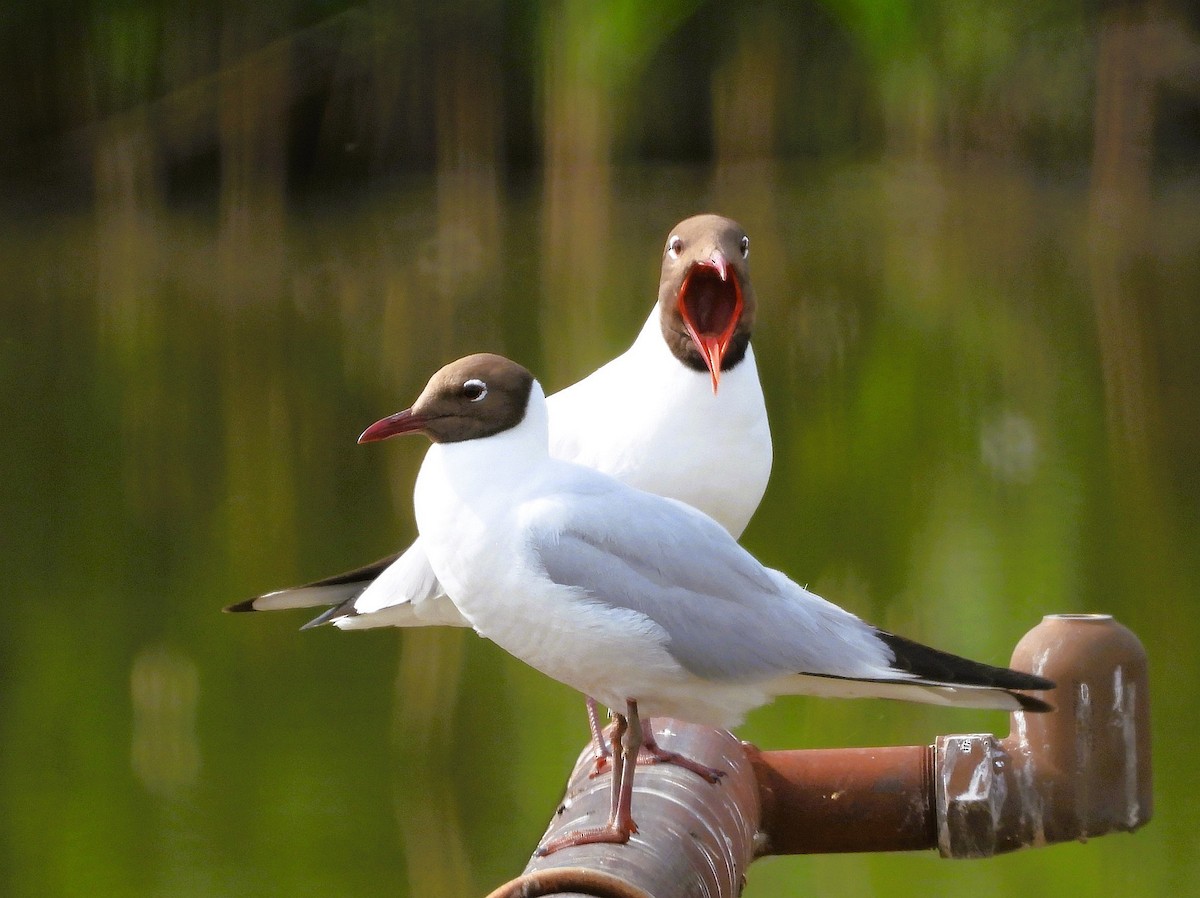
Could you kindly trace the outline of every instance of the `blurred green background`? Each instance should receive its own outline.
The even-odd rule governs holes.
[[[466,632],[296,632],[304,616],[223,617],[223,604],[357,565],[398,549],[412,538],[411,488],[422,445],[354,446],[364,425],[409,403],[435,367],[466,351],[499,350],[528,364],[550,390],[567,385],[628,345],[652,306],[662,243],[676,220],[705,209],[737,217],[750,232],[760,315],[755,342],[777,449],[771,487],[743,542],[762,559],[879,625],[996,663],[1045,612],[1110,611],[1142,637],[1151,657],[1157,815],[1144,831],[978,862],[946,862],[931,854],[770,859],[753,865],[745,895],[1195,895],[1200,856],[1194,749],[1200,735],[1200,465],[1200,10],[1183,0],[1101,3],[929,0],[344,3],[128,2],[61,0],[0,9],[0,311],[1,551],[9,587],[0,643],[0,894],[7,896],[478,895],[519,872],[548,819],[585,732],[581,700]],[[929,742],[940,733],[1006,730],[1004,715],[874,703],[788,699],[755,714],[740,734],[768,748]]]

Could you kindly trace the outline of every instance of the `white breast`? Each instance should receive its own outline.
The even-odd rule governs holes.
[[[477,442],[432,447],[419,473],[414,496],[418,522],[431,566],[475,631],[530,665],[584,693],[609,698],[631,685],[615,674],[627,664],[641,677],[670,678],[678,666],[664,649],[665,633],[651,620],[625,609],[600,607],[581,598],[577,591],[548,580],[527,541],[526,521],[549,492],[561,502],[562,491],[543,449],[544,465],[526,464],[515,451],[496,451]]]
[[[686,671],[667,651],[668,635],[656,622],[635,611],[592,601],[579,589],[554,583],[547,577],[529,541],[533,532],[545,532],[533,522],[554,517],[553,505],[570,502],[573,487],[593,494],[623,487],[584,469],[558,464],[543,454],[541,464],[527,464],[518,447],[496,448],[476,442],[432,447],[418,477],[416,493],[417,517],[431,565],[466,618],[479,633],[529,665],[608,706],[622,708],[627,699],[636,699],[647,716],[675,716],[723,727],[736,725],[747,710],[763,703],[768,695],[761,684],[706,682]]]
[[[711,516],[736,537],[741,535],[765,492],[773,452],[766,412],[752,348],[740,365],[722,375],[719,392],[713,395],[709,375],[688,369],[671,355],[658,331],[658,317],[654,313],[630,350],[583,380],[549,398],[551,455],[597,469],[637,488],[685,502]]]

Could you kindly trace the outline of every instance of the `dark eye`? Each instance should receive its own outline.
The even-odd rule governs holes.
[[[748,258],[749,250],[749,240],[748,236],[743,235],[740,241],[740,251],[743,258],[744,259]]]
[[[470,402],[475,402],[483,400],[487,394],[487,387],[486,383],[478,379],[468,379],[462,386],[462,393]]]
[[[682,251],[683,245],[682,239],[677,235],[673,235],[667,240],[666,253],[673,259],[677,259]]]

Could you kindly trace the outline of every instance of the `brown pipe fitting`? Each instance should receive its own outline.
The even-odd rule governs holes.
[[[946,857],[982,857],[1030,846],[1085,839],[1114,831],[1132,831],[1147,823],[1153,813],[1147,663],[1144,649],[1135,635],[1108,615],[1049,615],[1023,638],[1014,651],[1011,666],[1053,679],[1058,688],[1041,696],[1056,705],[1055,712],[1040,714],[1013,713],[1010,735],[1001,741],[990,735],[941,736],[935,745],[936,799],[939,851]]]
[[[632,813],[640,831],[625,845],[589,845],[563,849],[545,858],[532,857],[522,877],[492,893],[494,897],[577,894],[621,898],[646,895],[655,898],[696,898],[700,896],[733,896],[740,893],[746,870],[754,854],[754,841],[760,815],[759,791],[754,769],[740,742],[732,734],[674,720],[654,719],[654,733],[660,746],[727,773],[715,786],[696,775],[673,764],[650,764],[637,767]],[[594,754],[589,746],[580,756],[568,782],[567,792],[541,841],[575,830],[603,824],[609,813],[611,775],[592,776]],[[633,891],[620,892],[569,872],[552,873],[566,869],[595,869],[621,878]],[[551,874],[559,878],[554,892],[520,890]]]

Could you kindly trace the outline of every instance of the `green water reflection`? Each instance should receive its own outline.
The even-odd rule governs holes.
[[[887,628],[997,663],[1044,612],[1110,611],[1140,635],[1151,653],[1156,749],[1156,818],[1144,832],[980,862],[946,862],[929,855],[776,859],[754,865],[746,896],[1182,894],[1200,875],[1190,744],[1198,733],[1196,411],[1200,219],[1194,183],[1160,184],[1137,247],[1107,240],[1083,187],[1048,185],[1024,173],[878,165],[816,171],[745,167],[712,182],[705,168],[619,168],[609,226],[597,232],[577,293],[541,220],[535,189],[514,188],[482,217],[444,215],[434,184],[378,188],[370,199],[232,219],[218,210],[99,212],[6,223],[0,369],[3,373],[3,548],[10,585],[0,698],[4,895],[454,895],[480,893],[518,872],[541,832],[585,734],[581,701],[466,632],[296,632],[302,616],[229,617],[217,609],[249,594],[349,567],[394,550],[412,537],[411,484],[423,450],[417,443],[355,447],[363,425],[409,403],[435,366],[465,351],[500,350],[536,368],[549,390],[566,385],[627,345],[650,308],[664,231],[682,215],[708,207],[738,217],[751,232],[761,325],[755,341],[775,437],[776,465],[767,497],[743,541],[764,560]],[[1005,730],[1003,715],[873,703],[787,700],[756,714],[741,734],[769,748],[927,742],[939,733]]]

